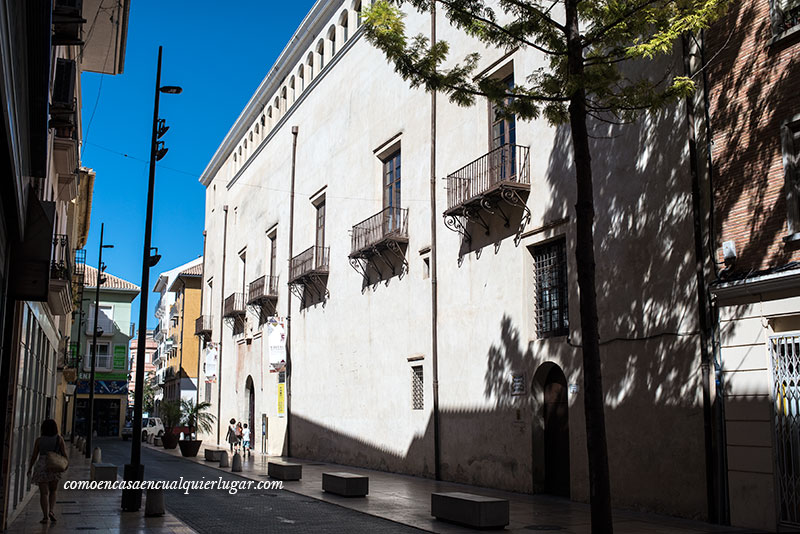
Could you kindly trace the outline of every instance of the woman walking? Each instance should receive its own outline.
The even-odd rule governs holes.
[[[51,452],[57,453],[66,458],[67,456],[64,440],[59,434],[57,424],[53,419],[46,419],[41,426],[41,436],[36,439],[27,475],[31,476],[32,482],[38,485],[40,490],[40,503],[44,518],[39,523],[56,522],[56,518],[54,512],[58,483],[61,477],[61,473],[47,468],[47,455]]]
[[[236,422],[235,418],[231,418],[230,422],[226,437],[226,441],[228,441],[232,454],[234,451],[234,447],[238,444],[238,439],[236,435],[236,425],[235,427]]]

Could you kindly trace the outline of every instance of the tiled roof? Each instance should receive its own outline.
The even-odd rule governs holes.
[[[138,292],[140,288],[132,283],[106,272],[104,275],[106,279],[105,283],[100,287],[106,289],[112,289],[134,291]],[[85,268],[84,287],[96,287],[97,273],[97,269],[86,264]]]
[[[202,276],[203,272],[203,266],[201,262],[188,268],[180,272],[179,276]]]

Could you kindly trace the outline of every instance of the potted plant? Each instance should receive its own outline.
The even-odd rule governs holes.
[[[165,428],[164,434],[162,437],[162,443],[165,449],[174,449],[178,444],[178,437],[172,430],[180,424],[181,416],[181,404],[176,400],[168,400],[161,403],[159,409],[160,416]]]
[[[189,432],[188,436],[178,442],[181,452],[184,457],[193,457],[197,456],[202,440],[195,439],[197,431],[208,433],[213,432],[213,424],[215,421],[215,416],[207,411],[212,405],[208,402],[201,402],[197,404],[191,399],[187,400],[183,399],[180,405],[182,417],[182,424],[187,427]]]

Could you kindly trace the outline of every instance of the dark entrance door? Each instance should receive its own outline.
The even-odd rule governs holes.
[[[544,402],[543,409],[544,431],[545,473],[545,492],[550,494],[569,497],[570,492],[569,437],[567,387],[565,376],[559,367],[553,366],[546,378],[544,388]]]
[[[93,428],[99,437],[120,436],[120,431],[119,425],[120,419],[120,399],[94,399],[94,417]],[[78,399],[76,403],[76,415],[75,428],[79,435],[85,435],[88,430],[87,424],[88,408],[88,399]]]
[[[252,377],[248,376],[246,383],[246,388],[248,395],[248,410],[247,423],[250,430],[250,447],[254,449],[255,438],[256,434],[255,427],[255,392]]]

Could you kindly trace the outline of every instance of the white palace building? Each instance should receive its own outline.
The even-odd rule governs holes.
[[[206,440],[224,442],[229,419],[250,422],[256,451],[409,474],[519,492],[552,494],[589,501],[578,289],[575,265],[575,175],[568,127],[552,127],[545,122],[498,119],[485,99],[466,109],[408,85],[364,37],[359,15],[361,1],[320,0],[312,8],[217,149],[200,179],[206,190],[202,316],[197,319],[196,333],[204,338],[205,383],[199,400],[210,400],[220,428]],[[613,504],[707,520],[707,467],[686,105],[682,104],[628,126],[592,125],[597,283]],[[538,51],[486,49],[438,16],[437,38],[449,42],[454,60],[477,50],[481,55],[479,71],[513,83],[521,82],[544,62]],[[406,20],[408,34],[431,34],[431,16],[410,12]]]

